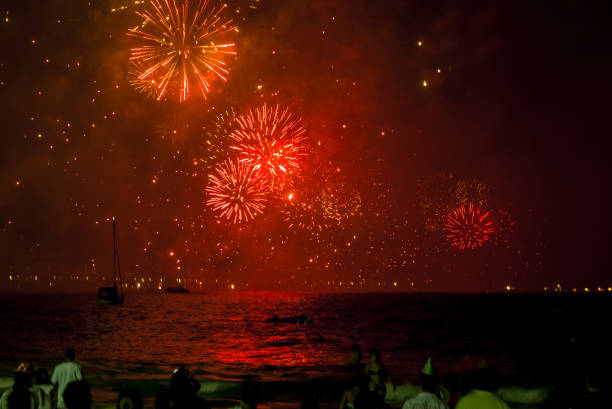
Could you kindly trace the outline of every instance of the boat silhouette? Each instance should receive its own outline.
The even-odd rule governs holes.
[[[112,220],[113,242],[113,287],[100,287],[98,290],[97,297],[99,304],[105,304],[118,305],[123,304],[124,300],[122,278],[120,268],[118,245],[116,235],[116,226],[114,216]],[[119,287],[117,284],[117,277],[119,280]]]

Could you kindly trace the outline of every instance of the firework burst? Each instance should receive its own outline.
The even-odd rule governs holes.
[[[268,190],[265,181],[253,167],[244,163],[227,160],[215,168],[215,174],[209,175],[209,183],[206,190],[208,196],[207,203],[218,216],[234,223],[246,222],[253,219],[256,215],[262,213],[265,207]]]
[[[230,25],[232,20],[222,19],[221,14],[226,6],[214,7],[209,4],[209,0],[196,1],[190,5],[189,0],[151,0],[147,9],[135,12],[145,20],[140,26],[128,32],[130,36],[135,37],[142,44],[138,47],[132,48],[130,59],[132,66],[131,82],[138,90],[159,100],[167,94],[178,93],[179,101],[185,101],[191,94],[191,88],[195,83],[204,98],[209,91],[211,79],[218,78],[226,82],[229,71],[224,60],[228,55],[235,55],[234,44],[223,42],[224,35],[236,29]]]
[[[314,233],[318,233],[328,229],[333,226],[340,226],[353,216],[359,213],[361,206],[361,198],[358,192],[349,186],[339,168],[329,165],[311,163],[297,178],[289,193],[284,193],[284,202],[281,208],[283,219],[290,229],[297,228],[310,231]]]
[[[489,218],[489,213],[479,208],[470,202],[468,205],[462,205],[453,211],[448,215],[446,224],[447,238],[452,245],[462,250],[469,249],[474,249],[482,246],[491,239],[494,230],[493,221]]]
[[[362,204],[361,197],[358,191],[349,186],[343,179],[341,182],[337,184],[333,190],[329,189],[324,189],[321,193],[320,201],[321,201],[324,213],[326,218],[333,220],[338,224],[341,224],[350,218],[359,214]]]
[[[162,140],[168,141],[173,144],[178,143],[182,143],[188,140],[197,130],[197,126],[192,127],[189,120],[188,121],[184,115],[173,114],[162,122],[156,125],[154,133]]]
[[[287,177],[293,174],[300,166],[300,159],[307,154],[305,131],[299,118],[294,117],[287,109],[281,110],[278,105],[274,108],[264,105],[253,110],[249,110],[247,114],[236,118],[236,127],[229,136],[233,141],[232,147],[238,154],[240,161],[252,165],[269,180],[270,187],[274,190],[284,187],[287,182]]]
[[[283,216],[283,221],[287,223],[288,228],[292,229],[296,228],[309,231],[316,234],[330,228],[332,221],[325,217],[322,211],[321,205],[318,196],[306,193],[304,195],[291,192],[286,195],[286,200],[281,209]]]

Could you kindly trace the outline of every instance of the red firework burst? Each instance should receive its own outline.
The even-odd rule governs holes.
[[[471,203],[460,206],[448,215],[446,224],[447,238],[452,245],[461,249],[473,249],[483,246],[486,242],[490,240],[494,230],[494,226],[488,212],[481,209]]]
[[[225,43],[222,39],[224,34],[235,29],[230,25],[232,20],[225,20],[220,16],[226,5],[215,8],[209,5],[209,0],[200,0],[191,5],[189,0],[150,0],[147,10],[135,12],[145,20],[138,28],[129,31],[128,35],[135,37],[143,44],[131,50],[130,60],[139,71],[132,82],[137,84],[137,89],[160,100],[169,90],[177,90],[180,102],[186,100],[190,94],[190,85],[196,83],[205,98],[209,90],[211,78],[216,77],[226,81],[229,72],[223,59],[228,55],[236,54],[233,43]],[[156,90],[151,90],[152,85]]]
[[[236,127],[229,136],[235,142],[231,148],[237,151],[240,161],[252,165],[268,179],[272,190],[284,186],[286,177],[299,168],[301,158],[307,154],[305,131],[299,118],[294,117],[287,109],[281,110],[278,105],[274,108],[264,105],[253,110],[249,110],[247,114],[236,118]]]
[[[234,223],[246,222],[252,219],[258,214],[262,213],[266,203],[266,196],[269,191],[264,179],[255,170],[253,166],[243,163],[227,160],[215,168],[215,174],[209,176],[209,183],[206,189],[208,196],[207,203],[219,217],[225,218]]]

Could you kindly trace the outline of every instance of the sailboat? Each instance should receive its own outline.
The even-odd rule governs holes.
[[[113,280],[114,286],[110,287],[102,287],[98,289],[97,298],[100,304],[123,304],[124,298],[122,287],[123,286],[119,260],[119,254],[116,233],[116,226],[114,216],[112,220],[113,234]],[[117,284],[117,278],[119,278],[119,288]]]

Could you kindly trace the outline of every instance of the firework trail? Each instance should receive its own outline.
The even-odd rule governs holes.
[[[195,83],[204,98],[209,91],[211,78],[217,77],[226,82],[229,71],[224,60],[228,55],[235,55],[234,44],[223,42],[224,35],[236,29],[230,25],[232,20],[222,19],[221,14],[227,5],[216,8],[209,5],[209,0],[196,1],[190,5],[189,0],[151,0],[146,10],[135,12],[145,20],[139,27],[129,31],[128,35],[136,38],[142,45],[131,49],[130,61],[135,64],[131,68],[139,70],[132,83],[136,83],[137,89],[159,100],[168,93],[178,93],[179,101],[185,101],[191,93],[190,87]],[[157,89],[153,92],[145,84],[154,84]]]

